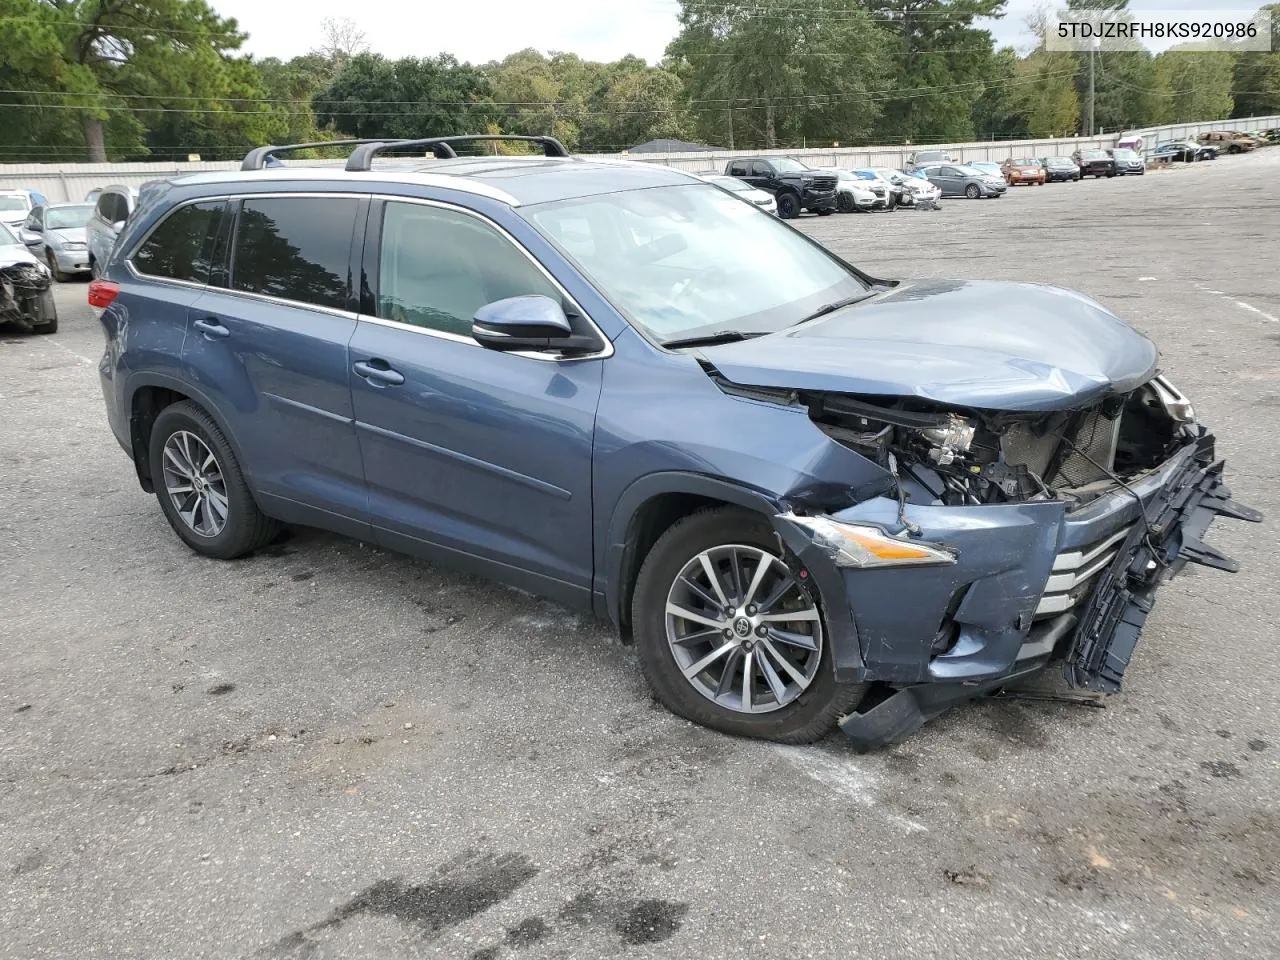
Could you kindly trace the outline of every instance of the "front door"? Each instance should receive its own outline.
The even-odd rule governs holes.
[[[393,200],[375,210],[363,262],[369,288],[350,351],[355,421],[362,451],[376,538],[389,547],[427,553],[443,550],[464,566],[569,602],[589,598],[592,573],[591,455],[595,415],[602,379],[601,359],[556,360],[549,356],[505,354],[482,347],[469,336],[474,313],[486,303],[523,294],[544,294],[566,303],[567,296],[508,235],[488,221],[454,206]]]

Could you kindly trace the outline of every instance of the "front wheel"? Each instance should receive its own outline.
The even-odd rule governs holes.
[[[842,193],[838,195],[837,204],[837,209],[842,213],[850,213],[855,211],[856,205],[851,195],[846,193]]]
[[[46,250],[46,260],[48,267],[56,282],[65,282],[70,279],[69,275],[61,270],[57,264],[57,260],[52,251]]]
[[[151,434],[149,452],[151,476],[159,505],[173,529],[190,548],[203,555],[218,559],[233,559],[269,544],[279,532],[278,523],[262,514],[253,498],[235,454],[215,421],[203,409],[188,400],[166,407],[156,418]]]
[[[972,200],[980,199],[982,193],[981,189],[975,184],[969,184],[965,190],[965,196]]]
[[[778,216],[782,219],[794,219],[800,214],[800,204],[798,196],[792,193],[781,193],[777,198]]]
[[[722,732],[788,743],[808,743],[823,736],[862,699],[867,685],[836,683],[823,613],[797,560],[780,552],[776,537],[764,517],[739,508],[702,509],[676,523],[662,535],[644,560],[633,595],[632,626],[642,669],[659,700],[676,714]]]

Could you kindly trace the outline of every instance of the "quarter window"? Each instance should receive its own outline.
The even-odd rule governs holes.
[[[153,231],[132,257],[132,262],[137,272],[151,276],[207,284],[212,266],[211,252],[225,206],[224,200],[185,205],[176,209]]]
[[[493,228],[469,215],[421,204],[390,202],[386,204],[381,239],[377,315],[384,319],[469,337],[473,318],[480,307],[497,300],[521,295],[540,294],[561,301],[559,291],[515,246]],[[590,233],[583,233],[582,242],[591,243]]]
[[[244,200],[237,220],[231,284],[232,289],[336,309],[348,308],[350,248],[358,202],[355,198],[271,197]]]

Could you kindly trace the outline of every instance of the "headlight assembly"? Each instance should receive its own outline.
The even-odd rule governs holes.
[[[942,545],[921,541],[908,540],[890,535],[875,525],[846,523],[824,516],[800,516],[788,514],[784,518],[808,531],[817,545],[823,550],[837,567],[852,568],[873,568],[899,566],[951,564],[956,562],[955,553]]]
[[[1187,398],[1163,375],[1157,375],[1150,383],[1165,410],[1174,421],[1188,424],[1196,422],[1196,415],[1191,401]]]

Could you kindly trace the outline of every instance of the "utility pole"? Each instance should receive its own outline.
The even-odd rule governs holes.
[[[733,116],[733,108],[731,104],[727,107],[728,127],[728,150],[734,150]]]
[[[1089,81],[1087,118],[1088,116],[1088,128],[1085,134],[1090,137],[1094,136],[1095,118],[1095,53],[1098,41],[1094,40],[1090,42],[1089,55]]]

